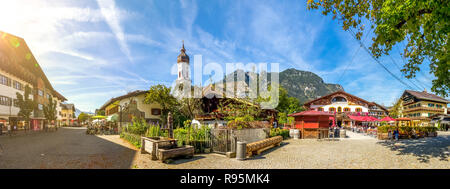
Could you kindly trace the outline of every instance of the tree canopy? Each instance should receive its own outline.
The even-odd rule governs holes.
[[[89,119],[90,115],[86,113],[82,112],[78,115],[78,120],[79,122],[83,122]]]
[[[389,54],[394,46],[399,43],[406,41],[402,55],[407,61],[404,65],[402,71],[406,78],[414,78],[420,70],[419,66],[426,60],[429,62],[430,72],[437,78],[432,81],[432,91],[443,96],[448,96],[450,81],[450,63],[448,49],[448,35],[450,32],[450,1],[446,0],[337,0],[308,0],[308,9],[321,9],[324,15],[333,14],[333,19],[337,18],[342,21],[343,29],[353,31],[355,37],[360,41],[365,28],[364,21],[367,20],[371,22],[371,27],[376,35],[372,39],[372,44],[369,48],[372,55],[376,58]]]
[[[36,108],[37,104],[33,99],[30,99],[31,92],[31,88],[27,85],[25,87],[24,95],[18,92],[16,94],[17,100],[17,104],[19,108],[20,109],[18,114],[19,116],[24,118],[27,122],[29,122],[31,115],[31,114],[35,108]]]
[[[51,121],[55,121],[57,118],[57,114],[56,105],[57,105],[56,101],[54,101],[52,97],[50,97],[49,102],[46,106],[45,104],[43,108],[44,115],[47,120],[51,122]]]
[[[294,97],[289,97],[288,94],[287,90],[280,86],[279,89],[280,90],[279,95],[279,101],[278,105],[276,109],[278,112],[278,119],[280,124],[287,124],[292,122],[293,118],[288,117],[287,115],[297,112],[303,111],[304,109],[301,104],[299,99],[298,99]]]
[[[148,91],[144,100],[144,103],[150,104],[152,103],[156,103],[160,104],[162,110],[161,118],[164,124],[167,122],[167,116],[169,111],[174,111],[177,104],[177,100],[171,93],[171,89],[161,84],[157,84],[159,85],[154,85],[150,87],[149,91]],[[176,115],[174,112],[174,120]]]

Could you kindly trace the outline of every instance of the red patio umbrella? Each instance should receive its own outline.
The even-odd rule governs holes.
[[[380,120],[374,117],[370,116],[368,116],[370,121],[374,122],[375,121],[380,121]]]
[[[387,122],[394,121],[396,120],[388,116],[385,117],[379,121],[386,121]]]

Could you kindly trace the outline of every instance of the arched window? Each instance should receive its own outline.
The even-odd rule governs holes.
[[[332,100],[332,103],[339,102],[347,102],[347,101],[344,97],[340,96],[336,96],[338,97],[334,97]]]
[[[337,110],[337,112],[342,112],[342,108],[340,107],[338,107]]]
[[[354,111],[358,112],[362,112],[362,109],[360,108],[356,108],[356,110]]]
[[[346,107],[344,108],[344,112],[350,112],[352,110],[350,108]]]
[[[319,106],[318,111],[324,111],[324,109],[320,107]]]
[[[330,107],[329,110],[329,112],[335,112],[337,110],[333,107]]]

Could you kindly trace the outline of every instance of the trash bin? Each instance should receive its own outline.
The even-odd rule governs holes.
[[[299,139],[300,137],[300,131],[297,129],[293,129],[293,138],[295,139]]]
[[[236,159],[242,161],[246,159],[246,146],[247,142],[243,141],[238,141],[237,144],[236,155]]]

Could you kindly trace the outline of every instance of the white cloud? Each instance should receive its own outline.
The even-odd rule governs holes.
[[[104,16],[107,23],[114,34],[119,44],[120,48],[125,55],[126,55],[130,62],[133,62],[132,59],[130,50],[126,41],[125,35],[123,29],[120,24],[121,20],[121,15],[120,11],[116,8],[115,1],[113,0],[97,0],[97,2],[103,15]]]

